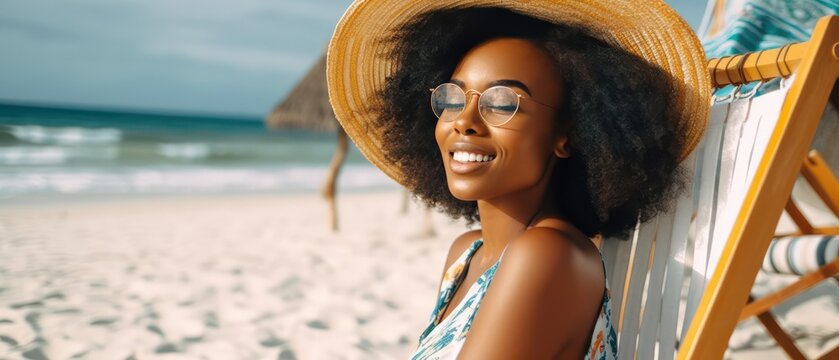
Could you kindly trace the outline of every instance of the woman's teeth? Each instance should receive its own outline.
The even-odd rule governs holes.
[[[489,161],[494,159],[494,156],[490,155],[484,155],[459,151],[453,153],[453,159],[460,162],[484,162]]]

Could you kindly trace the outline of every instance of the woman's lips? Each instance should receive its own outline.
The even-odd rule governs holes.
[[[463,141],[457,141],[448,146],[449,156],[449,166],[452,172],[459,175],[472,173],[484,168],[488,167],[491,162],[495,159],[496,153],[489,148],[471,142]]]
[[[454,159],[453,153],[449,153],[450,155],[450,163],[449,161],[450,168],[453,173],[461,175],[468,174],[489,166],[489,164],[494,160],[482,161],[472,161],[462,162]]]

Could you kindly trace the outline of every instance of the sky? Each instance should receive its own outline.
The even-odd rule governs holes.
[[[231,115],[261,118],[291,90],[324,51],[336,23],[351,1],[347,0],[3,0],[0,4],[0,98],[0,102],[15,102],[168,112]],[[704,0],[665,0],[694,27],[698,28],[705,6]]]

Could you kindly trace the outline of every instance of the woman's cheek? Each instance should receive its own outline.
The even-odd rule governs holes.
[[[438,121],[435,126],[435,139],[438,145],[438,148],[442,148],[443,141],[444,137],[443,129],[442,128],[442,124]]]
[[[439,121],[435,127],[435,139],[439,149],[442,157],[443,157],[443,162],[445,166],[446,160],[447,152],[444,148],[446,135],[448,130],[446,128],[447,125]]]
[[[526,148],[508,151],[509,156],[504,163],[504,170],[502,175],[509,181],[510,185],[518,189],[526,188],[534,185],[538,183],[543,175],[547,164],[547,158],[542,150],[528,147]]]

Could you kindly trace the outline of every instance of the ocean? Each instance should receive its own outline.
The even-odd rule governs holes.
[[[336,145],[335,134],[300,131],[274,131],[266,129],[261,119],[198,115],[145,113],[79,108],[51,107],[0,103],[0,199],[22,199],[42,197],[91,195],[243,192],[297,193],[319,191]],[[360,191],[390,188],[396,189],[397,185],[374,167],[352,145],[338,180],[339,191]]]

